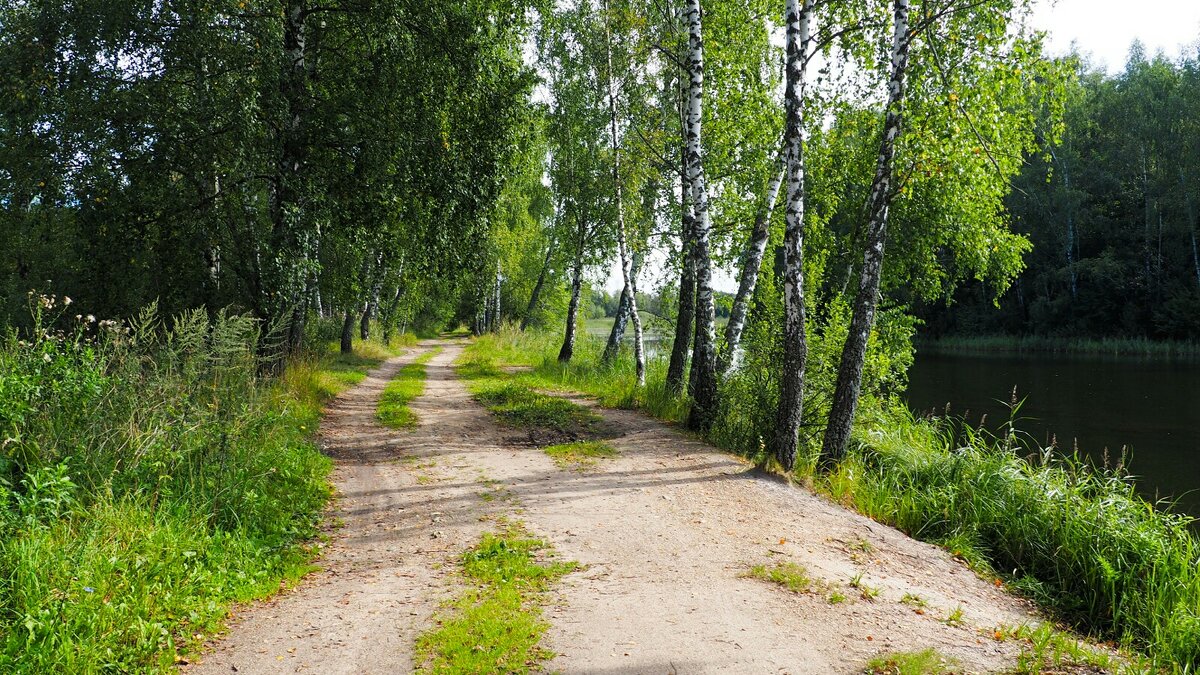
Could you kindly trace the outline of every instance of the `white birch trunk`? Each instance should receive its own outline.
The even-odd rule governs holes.
[[[807,60],[811,31],[813,0],[786,0],[786,72],[785,95],[786,116],[785,141],[787,160],[787,188],[783,286],[784,290],[784,356],[774,442],[777,460],[789,472],[794,468],[798,447],[798,435],[802,417],[807,348],[803,268],[803,244],[805,205],[804,138],[804,100]]]
[[[719,364],[720,373],[736,371],[740,365],[742,351],[740,343],[748,313],[749,302],[754,293],[770,232],[770,220],[787,172],[786,152],[781,148],[776,161],[777,168],[773,174],[755,220],[751,235],[742,259],[742,266],[739,287],[732,304],[730,318],[725,331],[726,343],[724,356]]]
[[[852,318],[839,367],[837,383],[822,448],[822,463],[827,466],[842,459],[846,453],[859,397],[869,335],[873,325],[878,302],[886,237],[887,218],[892,197],[892,180],[895,150],[903,119],[904,83],[908,65],[909,39],[909,0],[894,0],[894,32],[887,107],[875,174],[868,204],[868,223],[863,265]]]
[[[645,359],[642,326],[637,306],[630,253],[625,228],[620,163],[620,141],[618,133],[618,116],[616,102],[616,93],[613,75],[612,38],[608,15],[609,9],[606,1],[604,5],[605,17],[608,104],[610,117],[610,129],[613,157],[613,175],[618,241],[624,287],[629,292],[628,299],[629,316],[634,326],[634,346],[637,387],[645,386]]]
[[[717,398],[715,339],[715,312],[712,284],[712,265],[709,247],[711,227],[707,186],[703,165],[702,121],[704,74],[704,58],[700,0],[688,0],[685,14],[689,37],[689,52],[687,63],[689,83],[686,122],[687,144],[687,168],[692,189],[692,199],[695,216],[694,256],[696,276],[696,337],[693,350],[692,371],[695,384],[692,391],[694,402],[689,415],[688,426],[694,429],[708,429],[711,425],[716,414]]]

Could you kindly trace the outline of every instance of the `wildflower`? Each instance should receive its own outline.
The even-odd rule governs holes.
[[[48,353],[44,353],[43,356],[43,361],[47,363],[51,363],[52,359],[51,355]]]
[[[88,323],[94,323],[96,322],[96,318],[94,315],[90,314],[86,316],[86,319]]]
[[[63,303],[64,307],[69,306],[73,303],[72,299],[68,296],[63,296]]]

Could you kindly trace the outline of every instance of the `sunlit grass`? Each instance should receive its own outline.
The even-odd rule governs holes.
[[[527,673],[537,671],[540,663],[554,655],[539,644],[549,626],[541,616],[547,593],[556,581],[576,568],[576,563],[555,561],[553,551],[547,543],[530,537],[520,526],[514,525],[497,534],[485,534],[481,542],[460,558],[460,572],[469,586],[436,617],[436,627],[420,635],[415,643],[418,672],[442,674],[467,673]]]
[[[960,672],[961,669],[956,661],[941,654],[932,648],[918,651],[890,653],[873,658],[868,662],[866,672],[870,675],[949,675]]]
[[[784,562],[771,565],[760,564],[751,567],[741,575],[747,578],[758,579],[779,585],[795,593],[801,593],[809,590],[812,586],[813,582],[806,568],[794,562]]]

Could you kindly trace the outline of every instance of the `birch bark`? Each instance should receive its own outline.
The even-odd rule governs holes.
[[[544,284],[549,271],[554,250],[555,242],[553,238],[548,245],[541,270],[531,294],[530,299],[520,325],[520,330],[525,331],[529,326],[532,319],[533,315],[537,308]]]
[[[869,198],[866,247],[852,319],[842,355],[833,402],[823,442],[821,461],[826,467],[841,460],[845,455],[860,393],[867,344],[877,308],[885,245],[888,213],[893,194],[891,185],[896,144],[903,120],[904,84],[907,69],[910,40],[908,21],[910,0],[894,0],[894,30],[889,87],[883,134],[877,159],[877,166]]]
[[[606,75],[611,139],[613,155],[613,175],[617,233],[624,288],[628,293],[628,304],[629,316],[634,326],[634,348],[637,386],[641,387],[645,385],[645,358],[641,320],[638,311],[633,282],[633,275],[624,217],[621,170],[620,165],[621,148],[618,132],[618,114],[616,100],[616,92],[613,75],[612,40],[608,1],[604,3],[605,19],[606,51],[607,71]]]
[[[787,178],[786,224],[783,252],[784,320],[784,354],[774,442],[777,460],[786,471],[792,471],[797,456],[799,428],[802,420],[805,372],[807,361],[807,347],[803,268],[803,244],[805,207],[804,136],[803,124],[805,79],[814,0],[786,0],[786,81],[785,85]]]
[[[690,173],[687,167],[687,152],[685,146],[681,153],[680,205],[681,209],[680,230],[682,262],[677,313],[672,351],[666,378],[666,386],[669,392],[680,395],[684,390],[684,379],[693,337],[696,302],[695,303],[694,214],[691,203],[691,192]],[[681,127],[686,129],[686,122],[681,114]]]
[[[685,15],[688,26],[689,48],[687,67],[689,81],[686,126],[688,163],[695,216],[693,241],[696,272],[696,332],[692,360],[692,371],[695,384],[692,388],[693,403],[687,425],[693,429],[709,429],[715,416],[717,403],[715,336],[715,312],[712,284],[712,268],[709,245],[711,227],[707,186],[703,166],[702,119],[704,75],[704,58],[700,0],[688,0]]]
[[[786,152],[781,148],[776,161],[777,169],[773,174],[762,203],[758,211],[746,250],[743,255],[739,287],[732,305],[729,321],[725,329],[726,347],[719,364],[719,372],[723,374],[739,367],[741,359],[741,339],[748,313],[749,301],[753,296],[769,236],[771,216],[787,172]]]

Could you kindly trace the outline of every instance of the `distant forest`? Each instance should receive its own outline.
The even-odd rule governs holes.
[[[1111,77],[1081,61],[1078,81],[1068,85],[1062,144],[1028,159],[1008,199],[1012,229],[1027,236],[1034,247],[1025,256],[1026,268],[997,300],[995,288],[979,282],[962,285],[951,304],[936,302],[919,307],[927,336],[1008,334],[1059,337],[1127,337],[1200,340],[1200,255],[1197,243],[1197,218],[1200,213],[1200,57],[1195,53],[1176,62],[1160,55],[1148,59],[1142,46],[1134,42],[1124,71]]]

